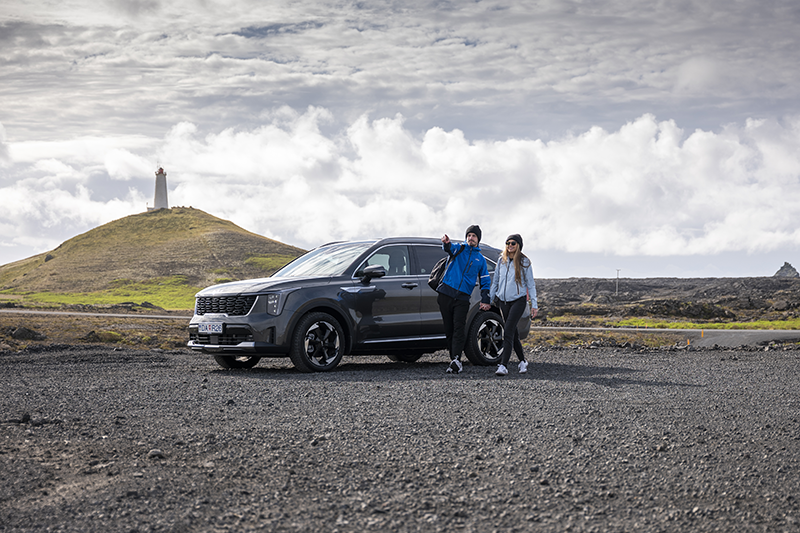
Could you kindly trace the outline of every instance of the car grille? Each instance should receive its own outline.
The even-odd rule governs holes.
[[[232,316],[238,316],[247,315],[252,308],[256,300],[256,296],[235,296],[233,297],[198,297],[196,300],[196,315],[204,315],[210,313],[223,313]]]

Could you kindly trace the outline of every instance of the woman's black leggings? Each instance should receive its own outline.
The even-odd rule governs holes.
[[[503,346],[501,354],[501,364],[507,366],[509,362],[513,343],[513,348],[519,360],[524,362],[525,358],[524,353],[519,336],[517,325],[524,312],[525,307],[527,304],[527,297],[523,297],[510,302],[500,301],[500,308],[505,322],[504,331]]]

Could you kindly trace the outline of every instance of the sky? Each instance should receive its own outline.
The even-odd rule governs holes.
[[[403,235],[462,238],[467,225],[480,224],[484,243],[500,247],[508,234],[519,233],[538,277],[726,277],[771,276],[787,261],[800,268],[800,8],[797,0],[622,0],[350,1],[82,0],[2,0],[0,16],[0,265],[49,251],[70,238],[153,205],[156,168],[166,169],[170,205],[195,207],[264,236],[307,249],[330,241]]]

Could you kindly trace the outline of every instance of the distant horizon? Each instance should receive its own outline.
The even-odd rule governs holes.
[[[523,237],[523,252],[532,260],[536,277],[540,279],[564,279],[575,278],[616,280],[619,268],[619,280],[628,279],[671,278],[684,279],[729,278],[772,278],[786,262],[797,268],[791,260],[781,258],[784,252],[771,252],[752,257],[753,262],[741,263],[741,255],[733,252],[702,256],[614,256],[606,254],[556,251],[548,250],[532,250]],[[310,247],[288,242],[261,234],[224,217],[195,207],[173,205],[169,209],[185,208],[198,210],[220,219],[232,222],[244,230],[291,246],[309,250],[331,241],[320,242]],[[66,239],[53,248],[1,263],[0,267],[36,256],[52,252],[65,242],[95,228],[89,229]],[[775,265],[772,273],[753,273],[757,267],[771,268]],[[488,242],[484,239],[482,243],[502,250],[502,243]],[[149,212],[143,211],[120,217],[109,222]],[[390,236],[412,236],[438,238],[434,235],[397,235]],[[652,274],[656,269],[664,269],[664,274]],[[707,271],[699,274],[698,263]],[[370,236],[363,239],[382,238],[381,236]],[[453,240],[462,240],[452,235]],[[609,274],[600,274],[601,269]],[[681,274],[690,271],[695,274]]]

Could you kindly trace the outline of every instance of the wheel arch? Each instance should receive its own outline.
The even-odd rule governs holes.
[[[345,347],[344,354],[347,355],[351,353],[353,345],[353,326],[346,313],[334,305],[323,302],[309,302],[309,304],[301,307],[294,314],[288,328],[290,338],[301,318],[311,313],[318,312],[322,312],[330,315],[338,321],[342,328],[345,339]]]

